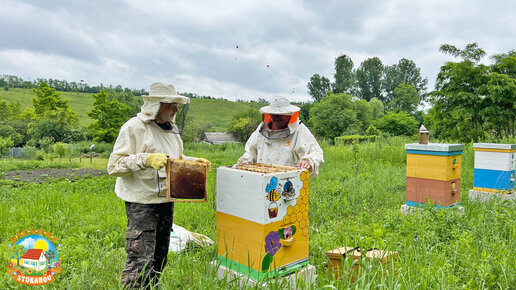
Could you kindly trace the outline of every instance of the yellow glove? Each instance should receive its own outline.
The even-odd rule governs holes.
[[[208,172],[211,168],[211,162],[209,160],[202,158],[196,158],[195,161],[196,162],[202,163],[206,165],[207,167]]]
[[[166,154],[162,153],[148,153],[147,156],[145,164],[148,167],[152,167],[157,170],[158,170],[165,166],[167,162],[168,157]]]

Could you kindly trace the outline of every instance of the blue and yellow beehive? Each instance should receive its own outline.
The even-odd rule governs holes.
[[[516,144],[477,143],[474,143],[475,158],[474,165],[474,190],[483,192],[496,193],[510,193],[514,191],[515,185],[514,179],[515,177],[515,162]]]
[[[433,143],[425,144],[413,143],[404,145],[407,154],[406,193],[406,205],[417,207],[427,203],[430,199],[435,207],[448,207],[460,203],[461,169],[461,159],[464,145],[460,144],[445,144]]]

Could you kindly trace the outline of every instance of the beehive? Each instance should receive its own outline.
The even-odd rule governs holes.
[[[207,179],[208,169],[206,164],[198,162],[189,161],[178,159],[169,158],[165,167],[166,171],[167,194],[166,195],[168,201],[179,202],[207,202]]]
[[[516,144],[477,143],[472,144],[475,152],[474,171],[474,180],[473,189],[477,191],[495,193],[513,193],[515,186],[515,162]]]
[[[406,190],[406,205],[419,207],[424,204],[429,200],[437,207],[446,207],[460,203],[461,171],[461,158],[464,145],[460,144],[440,144],[436,143],[422,144],[414,143],[412,144],[405,144],[405,148],[407,155]]]
[[[292,272],[308,263],[309,221],[308,217],[309,203],[309,176],[308,171],[294,167],[281,166],[262,164],[251,164],[235,168],[221,167],[217,169],[217,222],[218,260],[225,267],[258,280],[276,275],[282,276]]]
[[[340,278],[345,270],[346,270],[344,261],[347,257],[351,259],[350,264],[353,268],[352,273],[352,281],[354,281],[360,273],[360,267],[361,261],[359,260],[363,257],[371,261],[375,261],[381,263],[385,266],[397,260],[398,258],[398,252],[394,251],[388,251],[376,249],[368,249],[370,250],[348,247],[342,247],[326,252],[329,259],[328,268],[335,278]]]

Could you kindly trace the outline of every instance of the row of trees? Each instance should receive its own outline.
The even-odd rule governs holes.
[[[115,86],[111,85],[105,86],[101,84],[97,86],[90,86],[82,80],[78,82],[73,81],[71,82],[64,80],[38,78],[34,80],[25,80],[21,77],[10,75],[0,75],[0,86],[7,90],[10,88],[17,88],[34,89],[39,87],[40,83],[46,83],[51,88],[61,91],[67,92],[98,93],[102,90],[106,91],[110,91],[130,93],[137,96],[146,94],[146,91],[142,89],[134,89],[124,88],[120,85]]]
[[[63,99],[60,92],[50,87],[47,83],[41,82],[38,88],[33,89],[34,95],[32,102],[33,108],[28,108],[22,111],[19,103],[9,103],[5,101],[0,101],[0,145],[3,149],[15,146],[47,147],[57,142],[70,143],[79,142],[85,140],[93,140],[99,142],[112,142],[116,139],[120,126],[139,111],[142,101],[140,97],[136,97],[130,92],[118,92],[113,90],[107,91],[102,90],[93,96],[95,100],[93,109],[88,114],[94,121],[89,127],[83,128],[79,127],[77,114],[70,108],[69,100]]]
[[[317,103],[330,92],[336,94],[341,93],[345,93],[367,101],[376,98],[383,102],[386,110],[398,112],[401,111],[411,114],[415,113],[417,107],[424,99],[426,92],[428,80],[420,75],[420,70],[413,61],[403,58],[396,64],[388,66],[383,65],[382,61],[377,57],[369,58],[362,62],[358,68],[354,70],[354,64],[350,57],[346,55],[341,55],[335,59],[335,66],[334,81],[332,82],[326,77],[314,74],[307,85],[309,93]]]
[[[87,127],[83,128],[79,127],[77,114],[70,108],[69,101],[61,97],[61,93],[42,81],[37,88],[33,89],[34,96],[32,100],[33,108],[28,108],[22,111],[19,103],[11,103],[4,101],[0,101],[0,155],[4,156],[11,147],[20,147],[25,146],[41,148],[53,148],[51,144],[72,143],[88,140],[99,142],[112,143],[116,140],[120,127],[129,119],[138,113],[143,102],[140,96],[134,96],[132,92],[115,90],[102,90],[93,96],[95,100],[92,109],[87,115],[94,121]],[[186,124],[183,136],[184,141],[193,141],[199,139],[205,131],[209,131],[212,127],[208,124],[197,124],[191,116],[187,115],[185,120]]]
[[[333,140],[336,136],[346,135],[387,133],[395,135],[411,135],[417,132],[418,123],[423,122],[423,112],[418,110],[418,106],[425,100],[428,80],[421,76],[419,67],[411,60],[403,58],[396,64],[390,65],[384,65],[378,57],[367,58],[355,70],[353,62],[348,55],[340,55],[334,60],[335,70],[333,83],[329,78],[314,73],[307,85],[309,93],[315,101],[313,105],[306,105],[302,106],[309,114],[303,114],[317,135]]]
[[[439,48],[441,52],[454,57],[460,61],[449,61],[442,66],[437,76],[435,91],[426,92],[427,79],[421,77],[420,70],[412,60],[402,59],[396,65],[384,66],[377,57],[367,59],[355,70],[352,61],[346,54],[336,58],[334,79],[333,83],[326,77],[314,74],[308,84],[308,91],[315,101],[309,110],[308,116],[315,132],[321,136],[331,138],[341,135],[356,134],[367,134],[367,123],[387,133],[398,135],[412,135],[415,131],[407,126],[416,126],[424,121],[426,127],[430,129],[434,138],[463,142],[486,140],[494,141],[514,137],[516,124],[516,50],[491,56],[491,65],[485,65],[480,62],[486,54],[475,42],[461,49],[446,43]],[[372,107],[371,100],[378,100],[383,106],[386,115],[378,119],[366,111],[365,101]],[[425,101],[432,107],[427,114],[416,109]]]

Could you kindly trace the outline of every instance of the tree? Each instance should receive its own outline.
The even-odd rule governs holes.
[[[408,59],[402,58],[398,63],[391,66],[386,66],[384,72],[384,77],[382,86],[385,91],[384,102],[388,103],[394,101],[396,96],[394,91],[398,86],[402,84],[411,85],[415,88],[419,97],[418,104],[425,98],[428,80],[421,77],[420,69],[416,65],[413,61]]]
[[[320,101],[323,97],[325,97],[327,93],[330,89],[331,88],[329,79],[323,76],[322,77],[318,74],[314,74],[311,78],[310,81],[307,86],[308,86],[308,93],[313,97],[316,102]]]
[[[47,119],[53,119],[58,121],[64,124],[75,124],[79,121],[77,115],[74,111],[73,112],[68,104],[69,100],[63,100],[60,95],[60,92],[58,92],[54,89],[49,87],[48,83],[40,83],[40,87],[32,90],[36,95],[32,101],[34,108],[34,117],[36,120]]]
[[[68,149],[67,145],[61,142],[56,142],[52,147],[53,151],[58,155],[61,160],[64,155],[65,155]]]
[[[440,70],[437,77],[436,86],[436,90],[431,92],[429,100],[433,105],[432,111],[430,115],[434,118],[432,123],[439,128],[440,138],[449,138],[463,142],[467,142],[485,139],[484,117],[482,113],[486,106],[485,99],[485,86],[488,82],[489,71],[489,67],[477,63],[485,53],[475,44],[468,44],[464,50],[460,50],[453,46],[445,44],[441,46],[440,50],[445,53],[448,53],[454,56],[463,58],[462,62],[447,62]]]
[[[55,252],[53,250],[49,249],[44,252],[44,255],[48,261],[50,261],[54,259],[55,259]]]
[[[349,56],[343,54],[335,59],[335,73],[334,75],[335,81],[333,85],[333,93],[345,93],[352,94],[355,82],[354,77],[353,66],[353,62]]]
[[[247,111],[235,114],[227,125],[227,129],[229,133],[233,134],[234,137],[239,141],[245,143],[256,129],[260,123],[262,116],[257,110],[253,109],[246,110]]]
[[[0,124],[0,137],[6,138],[10,137],[11,138],[13,142],[13,146],[18,146],[22,144],[23,142],[23,136],[17,132],[15,128],[8,124],[4,125]]]
[[[17,265],[20,265],[20,260],[22,256],[26,253],[26,250],[24,246],[20,244],[18,244],[10,247],[10,254],[11,258],[17,259]]]
[[[131,116],[134,116],[139,112],[143,102],[142,98],[138,96],[138,97],[133,94],[130,90],[126,89],[125,91],[117,90],[107,91],[107,98],[109,102],[116,100],[121,103],[126,105],[132,108],[132,111]],[[120,85],[116,87],[121,87]]]
[[[333,141],[335,137],[340,136],[355,123],[357,123],[357,119],[355,109],[352,102],[352,96],[347,94],[335,94],[331,93],[319,102],[314,104],[310,110],[310,119],[313,125],[314,134],[327,138]]]
[[[11,148],[13,147],[14,143],[10,136],[6,138],[4,138],[0,137],[0,155],[3,157],[5,157]]]
[[[21,106],[19,102],[15,102],[15,103],[12,102],[8,103],[4,100],[0,100],[0,120],[4,122],[9,121],[14,121],[19,119],[20,118],[21,110]]]
[[[120,127],[129,119],[131,114],[133,111],[131,107],[121,103],[116,99],[109,101],[104,90],[101,90],[100,93],[92,95],[95,99],[92,110],[88,114],[94,121],[88,128],[92,136],[94,141],[111,143],[116,140]]]
[[[384,67],[381,61],[378,57],[374,57],[368,59],[361,63],[359,67],[356,72],[357,84],[358,85],[359,97],[367,101],[375,97],[383,101],[382,92],[382,83],[383,71]]]
[[[299,119],[306,125],[310,127],[311,125],[309,113],[311,106],[312,108],[313,103],[307,102],[306,103],[294,104],[296,105],[299,107],[300,107],[299,115]]]
[[[395,113],[393,112],[387,112],[383,117],[375,122],[375,127],[382,131],[390,134],[394,136],[412,136],[418,133],[418,123],[414,117],[404,112]]]
[[[355,113],[356,111],[357,119],[357,124],[356,128],[358,129],[356,133],[363,134],[364,134],[371,124],[373,116],[372,108],[368,102],[364,100],[357,100],[353,102]]]
[[[40,142],[44,139],[50,139],[54,142],[62,142],[69,143],[81,141],[84,139],[82,132],[66,124],[64,124],[58,120],[48,119],[44,119],[32,123],[30,129],[30,134],[31,138],[28,142],[34,146],[43,144]]]
[[[372,112],[372,119],[375,120],[381,118],[384,114],[384,104],[377,98],[372,98],[369,102]]]
[[[420,100],[419,95],[415,87],[412,85],[402,83],[398,85],[394,91],[394,96],[388,104],[388,108],[394,112],[398,112],[402,111],[410,114],[414,114],[416,110]]]
[[[488,83],[485,89],[484,109],[481,111],[487,126],[491,128],[496,138],[499,140],[503,137],[509,137],[514,136],[515,132],[516,110],[516,79],[504,74],[493,72],[488,75]]]
[[[500,139],[503,135],[507,137],[515,135],[515,107],[516,102],[515,98],[516,66],[516,51],[513,50],[508,53],[501,54],[497,54],[491,57],[495,61],[491,67],[491,71],[485,93],[487,99],[488,105],[484,111],[484,115],[494,131],[495,135]]]

